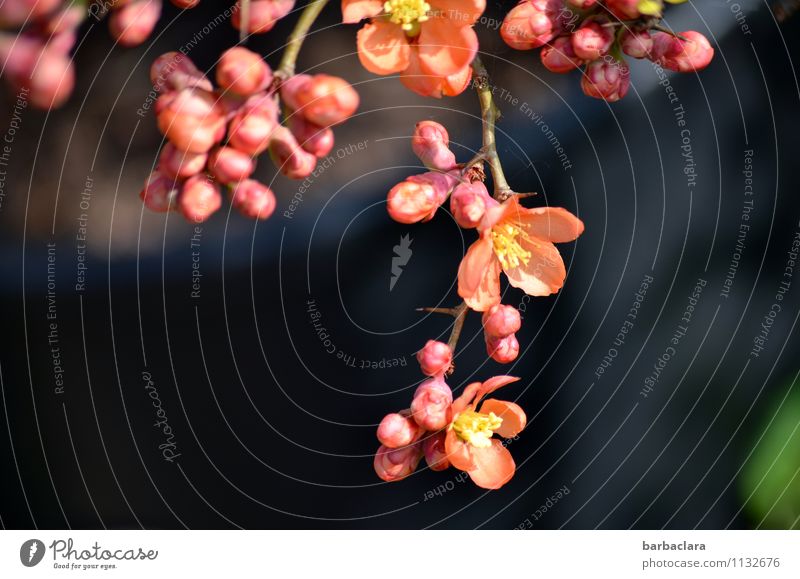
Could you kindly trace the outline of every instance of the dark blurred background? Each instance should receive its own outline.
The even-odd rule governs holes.
[[[696,29],[709,36],[718,53],[707,71],[661,78],[648,62],[633,62],[631,93],[612,107],[581,94],[578,74],[554,75],[542,69],[536,52],[512,52],[495,30],[512,2],[492,2],[477,28],[502,111],[499,146],[512,187],[540,193],[527,204],[564,206],[583,218],[587,230],[576,243],[560,246],[569,270],[566,287],[555,297],[530,299],[509,287],[503,300],[524,310],[520,358],[508,368],[486,360],[478,315],[469,317],[459,345],[452,388],[504,372],[523,377],[504,392],[527,410],[530,426],[509,447],[519,466],[515,478],[500,491],[484,493],[454,470],[438,473],[422,469],[401,483],[385,484],[372,471],[376,424],[385,413],[406,407],[420,376],[413,355],[428,338],[448,337],[450,318],[415,312],[417,306],[456,305],[455,271],[473,232],[462,232],[443,209],[431,223],[407,227],[389,220],[383,203],[389,187],[420,169],[408,143],[415,121],[430,118],[446,124],[461,161],[481,146],[477,99],[472,92],[440,101],[416,97],[393,78],[377,78],[364,71],[354,53],[356,26],[338,26],[339,6],[330,5],[300,55],[299,70],[341,75],[356,85],[363,101],[357,116],[336,129],[337,146],[324,172],[306,186],[276,177],[266,157],[256,172],[278,192],[279,208],[270,220],[256,224],[224,209],[197,229],[177,216],[145,212],[137,194],[155,162],[161,141],[152,113],[137,114],[149,92],[148,67],[154,57],[203,35],[188,54],[205,71],[238,37],[229,24],[207,29],[222,8],[212,1],[184,14],[168,5],[153,43],[127,51],[113,45],[104,23],[86,23],[77,56],[78,87],[65,108],[47,114],[25,109],[14,135],[0,214],[0,295],[3,345],[0,354],[0,522],[6,528],[475,528],[787,528],[800,526],[800,405],[797,324],[800,284],[792,246],[800,231],[797,51],[800,16],[778,24],[764,2],[709,0],[671,8],[665,21],[676,30]],[[275,67],[296,13],[270,33],[247,42]],[[393,247],[410,234],[413,255],[390,291]],[[2,132],[9,128],[16,96],[4,95]]]

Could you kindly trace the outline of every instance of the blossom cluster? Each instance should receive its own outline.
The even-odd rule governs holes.
[[[458,95],[468,87],[472,73],[471,64],[478,50],[478,39],[473,27],[485,9],[485,0],[342,0],[343,23],[356,23],[367,20],[357,35],[358,57],[365,68],[374,74],[385,75],[399,73],[401,82],[409,89],[423,96],[441,97]]]
[[[519,343],[515,335],[521,328],[521,316],[516,308],[501,303],[500,274],[504,271],[511,284],[531,295],[544,296],[558,291],[563,284],[566,273],[563,261],[554,243],[574,240],[583,232],[583,223],[566,209],[545,207],[530,209],[522,207],[514,193],[502,202],[494,198],[483,183],[482,154],[461,165],[451,149],[448,130],[433,120],[418,122],[411,139],[412,149],[428,171],[405,179],[390,189],[387,198],[387,212],[396,221],[406,224],[429,221],[449,198],[451,216],[461,228],[477,230],[479,236],[462,259],[458,274],[458,291],[465,304],[455,315],[466,314],[466,308],[481,312],[487,355],[499,363],[510,363],[518,357]],[[378,438],[382,445],[375,456],[375,470],[382,479],[389,481],[399,480],[414,472],[423,456],[431,470],[441,470],[451,465],[466,472],[479,487],[497,489],[510,480],[515,470],[514,461],[502,442],[492,436],[513,437],[525,426],[525,414],[516,403],[482,398],[496,389],[518,379],[500,375],[483,383],[470,384],[456,400],[444,377],[453,371],[451,346],[431,339],[418,354],[421,371],[429,378],[418,387],[409,408],[386,416],[378,427]]]
[[[627,93],[630,83],[630,69],[622,54],[638,59],[646,58],[666,69],[681,72],[700,71],[712,61],[714,51],[706,37],[695,31],[687,31],[676,34],[656,29],[661,4],[653,8],[654,1],[630,0],[521,0],[506,16],[500,29],[501,36],[508,45],[517,50],[528,50],[541,47],[540,57],[544,66],[554,73],[566,73],[584,66],[581,87],[586,95],[611,102],[619,100]]]
[[[157,168],[149,177],[140,195],[147,207],[156,211],[176,209],[188,220],[202,222],[222,206],[221,186],[228,189],[232,205],[249,218],[268,219],[276,206],[275,195],[269,187],[252,178],[258,156],[267,151],[276,168],[285,176],[292,179],[304,179],[314,170],[318,158],[328,154],[335,143],[331,127],[344,121],[354,113],[359,103],[357,92],[342,78],[322,74],[312,75],[295,75],[283,81],[276,77],[261,56],[238,45],[222,54],[216,68],[216,87],[184,54],[174,52],[161,55],[150,68],[153,85],[162,93],[155,105],[159,129],[168,141],[161,151]],[[284,105],[281,125],[281,101]]]
[[[519,380],[510,376],[496,376],[482,383],[478,382],[466,386],[460,396],[456,399],[444,378],[451,369],[452,351],[447,344],[430,339],[417,355],[422,372],[429,378],[420,384],[416,390],[409,408],[386,415],[378,426],[377,437],[381,445],[375,455],[374,468],[379,477],[388,482],[400,481],[415,471],[423,457],[431,470],[440,471],[452,466],[467,473],[476,485],[488,489],[499,489],[512,478],[516,468],[513,458],[500,438],[513,438],[526,426],[526,415],[520,406],[513,402],[484,398],[501,387]]]

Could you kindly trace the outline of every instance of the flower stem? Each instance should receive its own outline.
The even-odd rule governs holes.
[[[289,37],[278,69],[275,75],[283,80],[294,75],[296,62],[300,50],[309,30],[329,0],[312,0],[303,10],[292,32]]]
[[[664,26],[659,24],[652,24],[651,28],[658,31],[663,32],[672,36],[684,42],[688,42],[688,39],[680,34],[679,34]]]
[[[476,57],[471,65],[475,74],[474,84],[480,101],[483,133],[483,152],[492,174],[494,185],[494,198],[502,202],[509,198],[514,193],[506,180],[496,148],[495,125],[500,113],[494,102],[488,72],[479,57]]]
[[[455,312],[454,316],[455,318],[448,343],[448,345],[453,353],[454,351],[460,336],[466,317],[466,315],[469,310],[466,303],[464,301],[454,309]]]
[[[240,9],[241,13],[240,18],[240,42],[244,43],[248,36],[250,11],[250,0],[241,0],[240,5]]]
[[[448,341],[448,345],[452,351],[454,351],[460,336],[465,321],[466,315],[469,310],[465,301],[453,308],[425,307],[421,308],[417,308],[417,311],[422,311],[434,313],[439,313],[452,316],[454,320],[453,326],[451,330],[451,334]]]

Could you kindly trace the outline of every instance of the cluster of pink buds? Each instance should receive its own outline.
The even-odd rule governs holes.
[[[387,196],[387,209],[390,216],[398,222],[408,224],[430,220],[435,214],[437,209],[450,197],[453,216],[462,227],[475,227],[480,220],[486,208],[496,202],[491,198],[482,182],[478,181],[472,182],[462,175],[462,170],[449,146],[449,136],[445,127],[434,121],[427,120],[417,123],[412,139],[412,149],[423,164],[430,171],[409,177],[392,188]]]
[[[502,37],[509,46],[521,51],[542,47],[540,54],[543,65],[553,73],[566,73],[584,66],[581,88],[586,95],[612,102],[619,100],[627,93],[630,82],[630,70],[622,54],[635,58],[646,58],[669,70],[684,72],[698,71],[709,65],[715,53],[706,37],[694,30],[676,34],[658,30],[659,13],[655,16],[650,12],[642,13],[640,0],[522,0],[506,16],[500,30]]]
[[[452,392],[444,379],[452,364],[452,352],[447,344],[430,339],[417,355],[422,373],[430,377],[416,389],[409,409],[386,415],[378,427],[377,436],[381,446],[375,454],[374,467],[379,477],[388,482],[399,480],[411,474],[424,456],[429,467],[433,470],[443,470],[449,466],[444,449],[444,428],[448,425],[453,397]]]
[[[519,351],[519,345],[515,333],[521,328],[521,317],[518,310],[512,306],[497,304],[483,312],[482,319],[487,353],[491,358],[500,363],[510,363],[517,358]]]
[[[259,55],[238,45],[222,54],[216,69],[216,87],[185,55],[175,52],[164,54],[153,63],[151,70],[152,85],[162,92],[155,107],[159,129],[168,141],[162,150],[156,170],[149,177],[141,194],[146,206],[157,211],[179,210],[187,220],[202,222],[222,206],[221,186],[227,187],[233,206],[249,218],[268,219],[275,209],[276,200],[271,188],[251,178],[256,166],[256,158],[267,150],[277,169],[291,179],[304,179],[315,169],[317,158],[327,155],[333,146],[333,133],[329,127],[351,117],[358,105],[358,94],[345,80],[327,75],[296,75],[281,84],[276,82],[269,66]],[[285,106],[285,126],[281,125],[278,86]]]
[[[146,41],[152,33],[160,17],[162,9],[162,0],[118,0],[105,4],[100,3],[94,4],[90,11],[98,9],[111,10],[108,24],[110,33],[119,44],[126,47],[135,47]],[[175,5],[183,7],[180,2],[174,1]],[[95,12],[95,16],[100,16],[99,12]]]
[[[85,9],[78,5],[72,5],[56,0],[6,0],[0,4],[0,28],[22,29],[17,32],[0,33],[0,59],[4,64],[3,72],[11,88],[17,92],[28,91],[27,96],[33,106],[45,110],[62,105],[72,92],[75,82],[75,71],[69,54],[76,42],[77,29],[86,16]]]
[[[518,379],[507,376],[498,376],[481,383],[469,384],[456,400],[444,377],[452,370],[452,350],[447,344],[430,339],[417,355],[421,370],[428,377],[415,391],[410,408],[386,415],[378,426],[377,437],[381,444],[374,457],[374,468],[380,478],[388,482],[400,480],[412,474],[424,457],[429,468],[434,471],[444,470],[452,466],[466,472],[477,485],[489,489],[499,488],[511,479],[515,470],[514,462],[505,446],[493,434],[507,438],[515,436],[526,426],[525,412],[513,402],[482,398],[500,388]]]

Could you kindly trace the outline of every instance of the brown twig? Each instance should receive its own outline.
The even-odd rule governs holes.
[[[452,316],[454,321],[448,341],[448,347],[454,352],[462,330],[469,309],[466,303],[463,302],[457,306],[452,308],[427,307],[417,308],[417,311],[422,311],[434,313],[439,313]],[[452,373],[452,366],[450,371]]]
[[[294,75],[296,62],[300,50],[309,30],[329,0],[315,0],[308,4],[303,10],[296,24],[288,39],[278,68],[274,74],[277,79],[284,80]]]
[[[475,74],[474,83],[478,95],[481,108],[483,143],[482,152],[489,166],[494,182],[494,197],[499,201],[504,201],[514,194],[505,177],[496,147],[495,128],[496,122],[501,114],[494,102],[488,72],[478,56],[471,65]]]

